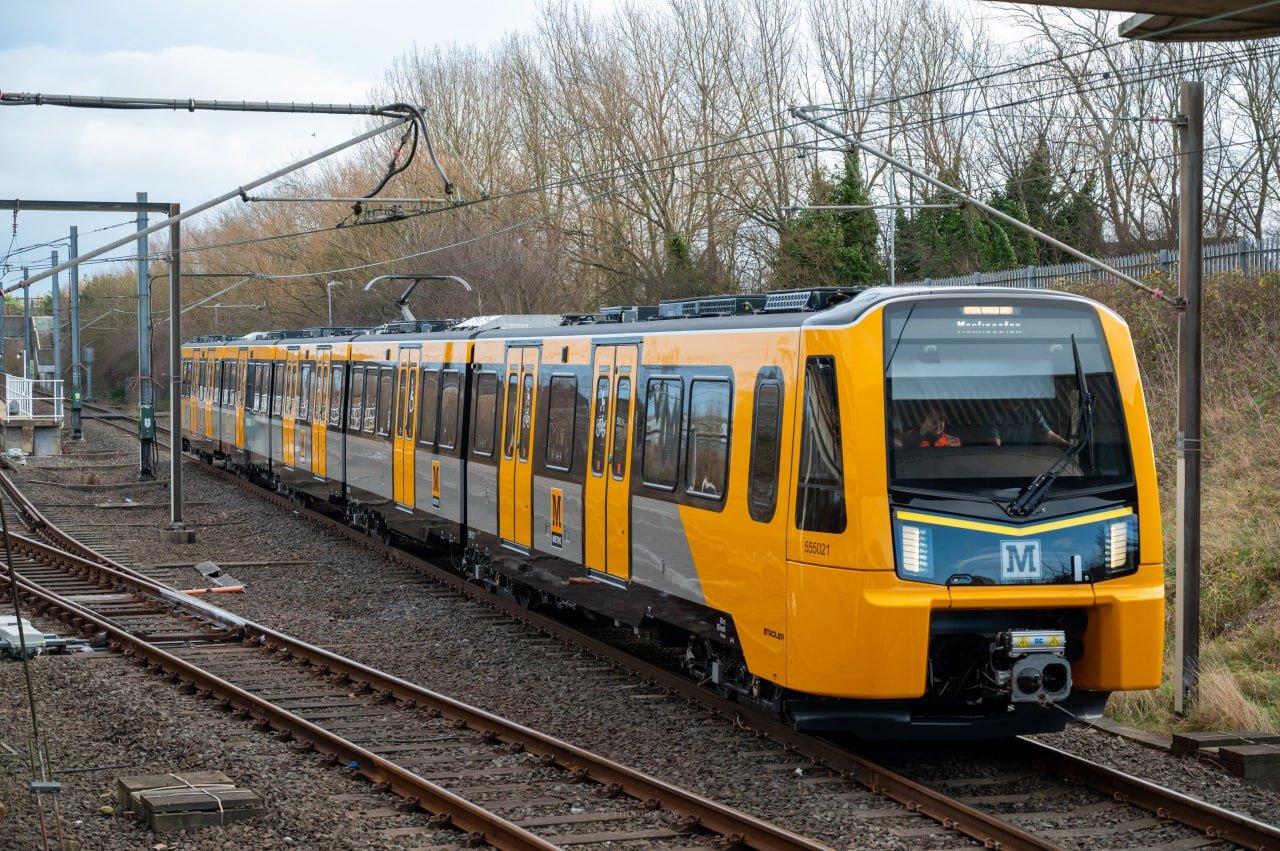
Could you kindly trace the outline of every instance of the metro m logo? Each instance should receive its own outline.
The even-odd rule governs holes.
[[[551,488],[550,493],[550,537],[552,546],[563,547],[564,539],[563,508],[563,490],[558,488]]]
[[[1003,580],[1029,580],[1041,578],[1041,546],[1039,540],[1002,540],[1000,544],[1001,552],[1001,574]]]

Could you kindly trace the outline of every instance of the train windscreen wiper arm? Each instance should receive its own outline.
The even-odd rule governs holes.
[[[1093,396],[1088,390],[1085,376],[1075,335],[1071,334],[1071,339],[1080,403],[1080,411],[1075,440],[1065,448],[1052,465],[1023,488],[1006,510],[1012,516],[1024,517],[1034,512],[1046,496],[1049,489],[1071,461],[1089,442],[1092,426]]]

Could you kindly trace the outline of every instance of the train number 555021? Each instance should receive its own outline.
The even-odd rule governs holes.
[[[803,551],[807,554],[826,556],[830,554],[830,544],[825,542],[805,541],[803,544]]]

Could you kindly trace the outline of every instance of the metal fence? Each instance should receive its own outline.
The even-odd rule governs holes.
[[[1063,286],[1071,283],[1105,278],[1105,274],[1082,261],[1044,266],[1029,266],[1006,270],[910,281],[900,285],[948,286],[988,285],[1042,288]],[[1245,239],[1205,246],[1202,253],[1204,274],[1238,271],[1262,273],[1280,271],[1280,238],[1265,238],[1259,241]],[[1158,271],[1174,276],[1178,270],[1178,253],[1176,249],[1161,250],[1101,259],[1115,268],[1137,278]]]
[[[32,379],[6,374],[4,384],[4,396],[2,412],[3,419],[8,420],[18,419],[54,422],[63,419],[63,380]]]

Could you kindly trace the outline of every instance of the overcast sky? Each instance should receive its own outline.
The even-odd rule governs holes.
[[[537,0],[433,0],[366,6],[334,0],[207,0],[200,2],[147,0],[3,0],[3,24],[0,28],[0,92],[365,104],[391,62],[415,47],[490,46],[510,32],[530,32],[536,15]],[[363,131],[365,118],[340,116],[72,109],[49,106],[0,107],[0,199],[132,201],[141,190],[154,202],[179,202],[186,209]],[[127,234],[132,224],[90,233],[125,221],[129,216],[31,212],[18,214],[16,237],[11,213],[0,211],[0,259],[23,247],[65,239],[71,225],[79,226],[81,254]],[[20,279],[21,265],[47,269],[53,248],[66,260],[65,244],[10,255],[0,280],[6,286]],[[946,0],[985,15],[994,7],[965,0]],[[616,0],[588,0],[594,10],[611,10]],[[128,245],[115,254],[133,253]]]
[[[536,5],[528,0],[431,1],[365,6],[332,0],[221,0],[217,2],[41,0],[6,0],[0,36],[0,91],[179,98],[365,103],[391,61],[417,46],[492,45],[507,33],[531,30]],[[177,202],[188,208],[363,130],[362,118],[336,116],[114,111],[22,106],[0,108],[0,198],[133,201],[138,191],[148,192],[150,201]],[[11,213],[0,211],[0,258],[13,249],[65,238],[71,225],[79,226],[81,253],[124,235],[131,226],[87,233],[130,217],[36,212],[20,213],[15,240]],[[8,264],[48,268],[50,247],[11,256]],[[2,275],[5,286],[19,279],[20,269]],[[56,246],[63,260],[66,246]]]

